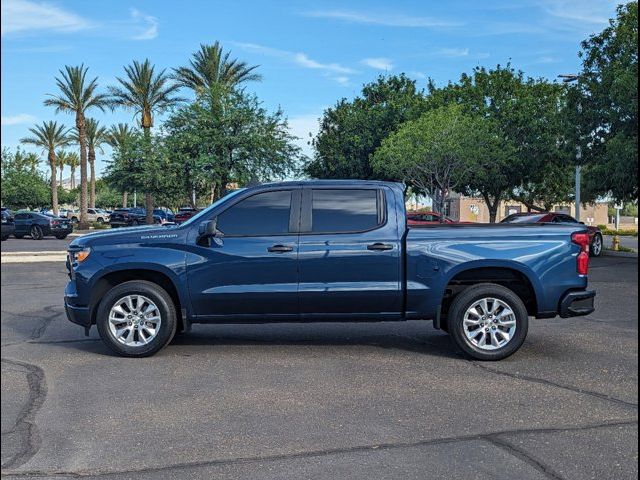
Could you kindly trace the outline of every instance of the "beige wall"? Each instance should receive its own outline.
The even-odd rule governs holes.
[[[483,199],[462,196],[449,199],[449,215],[453,220],[472,222],[485,223],[489,223],[489,211]],[[606,225],[608,222],[608,208],[606,203],[599,203],[582,206],[580,213],[581,220],[589,225]],[[500,203],[497,214],[497,222],[506,217],[509,213],[518,212],[527,212],[526,206],[517,202],[510,201]],[[573,204],[566,204],[553,207],[553,211],[563,210],[575,217],[575,208]]]

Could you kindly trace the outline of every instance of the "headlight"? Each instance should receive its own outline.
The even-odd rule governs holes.
[[[87,247],[81,250],[76,251],[72,253],[72,256],[75,263],[81,263],[87,259],[91,251],[91,249]]]

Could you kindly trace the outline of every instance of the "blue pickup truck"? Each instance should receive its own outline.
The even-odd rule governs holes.
[[[544,318],[586,315],[594,311],[594,291],[587,290],[589,237],[583,225],[539,224],[453,224],[407,228],[403,186],[397,183],[347,180],[276,183],[236,190],[180,225],[141,227],[96,233],[77,238],[69,245],[67,266],[70,278],[65,291],[65,306],[68,319],[89,329],[95,324],[104,343],[119,355],[139,357],[152,355],[167,345],[178,331],[188,331],[193,323],[233,323],[433,320],[435,327],[448,332],[463,353],[478,360],[500,360],[519,350],[527,334],[529,317]]]

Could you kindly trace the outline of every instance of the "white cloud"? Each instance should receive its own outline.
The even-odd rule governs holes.
[[[401,27],[424,28],[461,26],[459,22],[452,22],[431,17],[425,17],[409,15],[398,13],[378,14],[367,12],[362,12],[343,10],[324,10],[322,11],[316,11],[306,12],[302,15],[310,17],[335,19],[353,23],[369,24],[394,27]]]
[[[408,75],[417,79],[423,79],[423,80],[428,78],[428,76],[424,73],[417,71],[412,71],[408,72]]]
[[[348,74],[357,73],[354,69],[343,66],[337,63],[322,63],[312,59],[308,55],[304,53],[287,51],[273,48],[251,43],[231,42],[230,43],[237,46],[243,50],[275,57],[281,58],[304,68],[320,70],[326,72],[338,74]]]
[[[312,114],[305,114],[291,117],[288,121],[290,133],[298,138],[295,142],[301,149],[304,155],[311,156],[313,152],[313,148],[309,144],[314,137],[318,134],[320,126],[319,121],[323,113],[314,113]]]
[[[452,58],[463,57],[469,56],[470,52],[469,48],[441,48],[432,52],[432,54],[437,56],[444,57]]]
[[[1,35],[25,33],[36,31],[74,32],[91,28],[95,26],[92,22],[78,15],[48,3],[25,0],[3,0],[1,4]]]
[[[388,71],[394,68],[392,61],[386,58],[382,58],[378,57],[379,58],[366,58],[360,61],[361,63],[369,67],[376,69]]]
[[[36,121],[36,117],[32,115],[23,113],[11,116],[1,116],[1,125],[8,126],[28,123],[32,123]]]
[[[573,23],[580,25],[587,23],[598,25],[606,25],[617,2],[609,0],[542,0],[541,5],[544,11],[551,16],[564,22]]]
[[[134,8],[130,8],[130,12],[136,33],[129,38],[135,40],[150,40],[156,38],[158,35],[158,26],[159,24],[157,18],[153,16],[145,14]]]

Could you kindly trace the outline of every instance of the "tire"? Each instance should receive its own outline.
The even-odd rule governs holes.
[[[37,225],[33,225],[30,230],[30,235],[32,239],[37,240],[42,240],[44,236],[43,232],[41,227]]]
[[[9,237],[9,235],[6,235],[1,237],[1,241],[6,241]]]
[[[493,361],[504,359],[516,352],[524,342],[528,331],[528,312],[522,300],[511,290],[500,285],[488,283],[484,283],[469,287],[454,298],[449,310],[448,317],[449,332],[456,344],[463,352],[467,356],[476,360]],[[474,308],[478,303],[482,304],[483,299],[487,300],[487,312],[483,312],[483,307]],[[492,345],[486,345],[487,337]],[[512,313],[507,315],[507,308]]]
[[[110,289],[100,302],[97,312],[96,321],[99,334],[102,340],[111,350],[119,355],[129,357],[145,357],[153,355],[166,346],[175,335],[177,326],[177,317],[174,303],[168,293],[159,286],[151,282],[135,280],[122,283]],[[153,331],[142,324],[137,331],[134,324],[137,320],[134,314],[132,321],[127,319],[127,312],[125,308],[120,309],[124,314],[115,313],[116,320],[123,318],[123,322],[116,323],[109,320],[110,314],[116,305],[126,303],[127,296],[131,296],[137,300],[131,302],[135,309],[140,308],[138,297],[144,297],[141,307],[145,310],[151,308],[151,303],[155,308],[150,314],[156,313],[155,317],[160,319],[155,335],[145,343],[140,340]],[[123,332],[119,340],[115,334],[119,329]],[[131,335],[131,345],[124,344]],[[130,326],[134,328],[126,328]]]
[[[594,257],[598,257],[601,256],[603,249],[604,244],[603,243],[603,238],[601,234],[597,233],[596,232],[590,246],[590,256]]]
[[[79,219],[78,221],[78,217],[73,216],[71,219],[71,223],[76,224],[74,223],[78,223]]]
[[[66,239],[67,235],[68,234],[63,234],[65,235],[58,235],[54,236],[59,240],[63,240]]]
[[[139,226],[139,221],[137,220],[133,220],[131,224],[133,226]]]
[[[104,219],[102,217],[98,217],[100,218],[97,218],[97,223],[102,224],[104,223]]]

